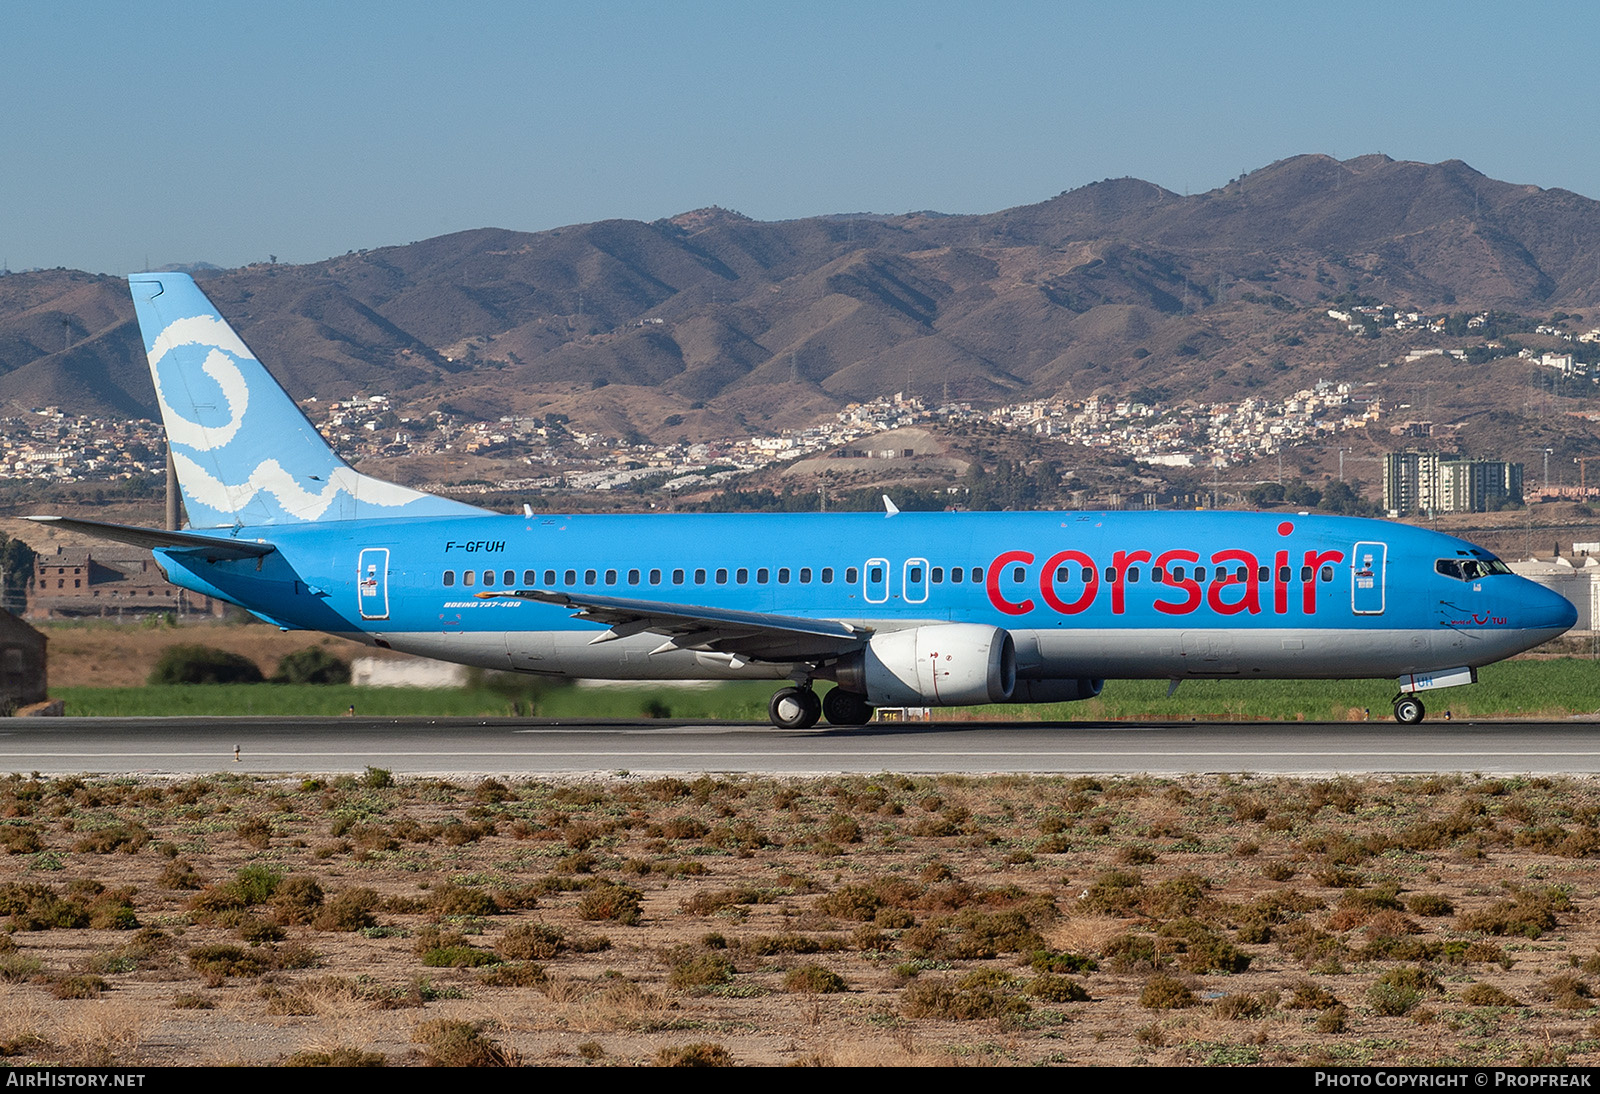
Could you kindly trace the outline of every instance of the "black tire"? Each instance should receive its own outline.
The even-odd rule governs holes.
[[[1397,722],[1407,725],[1414,725],[1419,724],[1424,720],[1426,713],[1425,707],[1421,700],[1407,696],[1396,700],[1394,704],[1394,717]]]
[[[876,710],[868,703],[865,696],[836,687],[824,696],[822,702],[822,713],[829,723],[836,726],[858,726],[868,724]]]
[[[787,687],[775,693],[769,703],[769,719],[775,727],[785,729],[804,729],[815,725],[822,713],[822,703],[811,688]]]

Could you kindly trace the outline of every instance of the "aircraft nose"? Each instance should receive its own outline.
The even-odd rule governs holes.
[[[1577,622],[1578,612],[1574,604],[1561,594],[1525,578],[1516,600],[1515,609],[1518,625],[1525,629],[1549,630],[1559,634],[1571,628]]]

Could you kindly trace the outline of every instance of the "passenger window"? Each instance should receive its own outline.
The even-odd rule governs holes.
[[[525,586],[533,586],[538,584],[536,571],[531,569],[524,571],[522,583]]]
[[[463,572],[463,586],[472,586],[475,582],[475,572],[469,570]]]
[[[1270,568],[1266,566],[1259,566],[1257,573],[1257,580],[1260,582],[1266,582],[1270,580]]]
[[[636,585],[640,584],[641,578],[641,572],[635,568],[628,571],[628,584],[632,585]]]
[[[592,569],[587,569],[584,574],[584,584],[592,586],[597,583],[598,575],[596,570]]]
[[[808,584],[812,582],[813,574],[811,568],[807,567],[802,567],[799,573],[799,581],[803,584]]]
[[[1194,577],[1197,582],[1204,582],[1206,579],[1206,567],[1200,566],[1195,568]]]
[[[821,583],[825,584],[829,584],[833,583],[834,577],[834,570],[830,567],[826,567],[821,570]]]
[[[1104,580],[1109,583],[1114,583],[1116,579],[1116,571],[1114,567],[1106,567],[1104,571]]]
[[[982,567],[973,567],[971,570],[971,579],[973,583],[982,583],[983,579],[983,571]]]
[[[1139,581],[1140,573],[1139,567],[1135,566],[1128,569],[1126,578],[1129,583],[1136,583]]]
[[[482,573],[484,587],[492,587],[495,583],[495,573],[487,570]]]
[[[1235,579],[1239,582],[1245,582],[1248,578],[1248,568],[1242,565],[1237,568]]]
[[[1082,567],[1080,576],[1083,583],[1087,585],[1094,580],[1094,571],[1089,567]]]
[[[706,583],[707,579],[707,571],[702,568],[696,568],[694,576],[695,584],[702,585]]]
[[[1165,581],[1165,573],[1163,567],[1157,566],[1152,567],[1152,581],[1160,583]]]
[[[910,572],[910,582],[919,584],[922,580],[922,574],[923,572],[921,567],[913,567]]]
[[[455,572],[446,570],[443,574],[443,585],[448,587],[455,585]]]
[[[554,586],[557,581],[556,571],[552,570],[546,570],[544,576],[544,585]]]
[[[649,583],[652,585],[660,585],[662,578],[662,571],[658,569],[652,569],[649,573]]]
[[[869,570],[869,580],[874,583],[882,582],[883,578],[883,571],[881,567],[874,567]]]
[[[943,584],[944,572],[942,567],[933,567],[930,572],[930,576],[933,584]]]
[[[570,586],[575,584],[577,579],[577,575],[575,570],[569,569],[564,573],[564,584]]]
[[[735,571],[735,579],[737,584],[747,584],[749,580],[749,572],[747,568],[740,568]]]
[[[1312,579],[1312,569],[1308,566],[1303,566],[1301,569],[1300,579],[1303,583],[1308,582]]]
[[[1182,566],[1174,566],[1171,571],[1173,583],[1180,583],[1185,580],[1186,568]]]
[[[718,568],[716,572],[716,583],[720,585],[728,584],[728,570],[725,568]]]
[[[503,575],[503,579],[502,583],[506,586],[510,587],[516,584],[514,571],[510,570],[506,570]]]
[[[856,584],[859,579],[859,573],[856,567],[848,567],[845,572],[845,583],[852,585]]]
[[[964,569],[960,567],[952,567],[950,576],[952,583],[962,583],[964,578]]]
[[[608,569],[605,573],[605,585],[616,585],[618,577],[618,572],[613,569]]]
[[[1334,572],[1332,567],[1324,565],[1321,571],[1321,580],[1324,582],[1331,582],[1334,578]]]
[[[778,584],[789,584],[791,577],[791,571],[787,568],[780,568],[778,571]]]
[[[756,578],[758,584],[766,584],[770,583],[770,571],[766,568],[758,568]]]
[[[1013,581],[1020,583],[1026,580],[1026,573],[1025,568],[1021,566],[1016,566],[1013,571]]]
[[[684,584],[686,575],[684,569],[675,569],[672,574],[672,582],[675,586]]]
[[[1285,584],[1291,580],[1291,569],[1287,566],[1281,566],[1278,570],[1278,581]]]

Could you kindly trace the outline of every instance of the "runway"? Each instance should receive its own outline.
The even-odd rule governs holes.
[[[902,772],[1166,775],[1227,772],[1305,775],[1444,772],[1578,774],[1600,773],[1600,722],[1452,721],[1406,727],[1393,723],[932,723],[784,731],[761,724],[515,719],[330,718],[84,719],[10,720],[0,724],[0,771],[50,774],[357,773],[372,765],[398,773],[448,776],[511,775],[744,773],[781,775]]]

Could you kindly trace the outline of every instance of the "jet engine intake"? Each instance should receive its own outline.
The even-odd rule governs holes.
[[[864,649],[846,656],[834,666],[834,678],[841,687],[864,696],[872,706],[950,706],[1008,702],[1016,684],[1016,657],[1013,637],[1004,629],[978,624],[937,624],[873,635]]]

